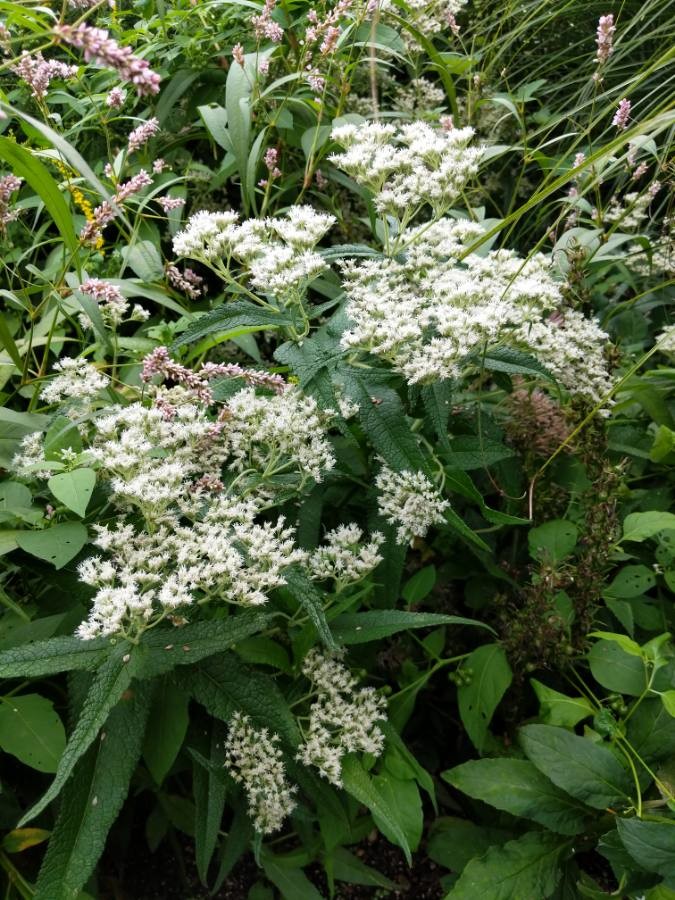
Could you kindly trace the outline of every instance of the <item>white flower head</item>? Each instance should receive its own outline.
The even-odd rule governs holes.
[[[378,499],[378,508],[380,513],[390,524],[397,525],[397,541],[402,544],[409,543],[416,537],[424,537],[429,528],[444,521],[444,511],[450,506],[449,501],[443,499],[424,473],[409,470],[396,472],[384,464],[375,479],[375,484],[379,492]]]

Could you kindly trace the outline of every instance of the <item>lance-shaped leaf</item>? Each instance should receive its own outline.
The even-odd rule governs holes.
[[[474,619],[442,614],[419,612],[410,612],[403,610],[370,610],[365,612],[342,614],[330,624],[337,643],[350,645],[363,643],[384,638],[399,632],[426,627],[435,627],[443,625],[470,625],[492,630],[488,625]]]

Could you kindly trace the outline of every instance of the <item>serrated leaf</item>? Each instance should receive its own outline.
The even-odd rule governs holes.
[[[60,569],[78,554],[88,540],[88,535],[86,527],[80,523],[72,522],[59,523],[41,531],[31,531],[19,532],[16,537],[17,544],[23,550],[54,565],[55,569]]]
[[[111,711],[129,686],[132,676],[131,657],[135,650],[125,643],[118,644],[98,670],[89,690],[79,719],[68,741],[59,763],[54,780],[45,794],[22,818],[18,825],[21,827],[39,815],[60,792],[70,776],[78,761],[92,744]]]
[[[189,696],[167,678],[160,680],[153,696],[143,744],[143,758],[157,785],[161,785],[172,766],[179,752],[186,734],[189,722],[188,709]]]
[[[41,772],[52,773],[56,772],[60,758],[66,745],[66,739],[64,727],[51,701],[37,694],[26,694],[0,698],[0,747],[6,753],[13,755],[26,765]]]
[[[546,725],[527,725],[520,729],[520,742],[527,756],[541,772],[560,788],[588,805],[600,809],[616,804],[630,803],[632,783],[627,771],[608,748],[560,728]]]
[[[481,759],[468,762],[442,773],[442,777],[456,788],[469,796],[515,816],[520,816],[531,819],[560,834],[573,835],[583,832],[588,824],[592,811],[557,787],[529,761],[517,759]]]
[[[371,610],[357,613],[344,614],[332,621],[331,626],[335,639],[339,644],[352,645],[381,639],[402,631],[445,625],[469,625],[493,630],[486,624],[473,619],[435,613],[413,612],[402,610]]]
[[[102,638],[85,641],[75,635],[67,635],[27,644],[0,652],[0,678],[12,678],[28,676],[37,677],[73,670],[91,669],[104,659],[110,648],[110,639]]]
[[[446,896],[446,900],[514,900],[519,897],[523,900],[545,900],[553,894],[561,875],[560,862],[570,843],[561,841],[558,836],[537,832],[530,832],[515,840],[507,843],[502,847],[492,847],[481,857],[471,860],[464,869],[457,883]]]
[[[295,748],[300,742],[300,735],[296,722],[275,682],[269,677],[248,668],[233,653],[224,653],[216,657],[206,660],[194,666],[183,676],[184,684],[196,701],[206,708],[210,714],[227,723],[237,709],[250,716],[256,727],[265,727],[280,735],[285,742]]]
[[[40,871],[36,888],[36,899],[75,900],[94,869],[104,848],[108,832],[117,817],[127,795],[130,781],[139,758],[145,723],[148,715],[150,692],[147,685],[139,685],[112,709],[101,737],[78,763],[72,777],[65,788],[56,824]]]
[[[543,378],[552,382],[556,381],[553,376],[534,356],[518,350],[504,347],[489,349],[484,356],[476,360],[476,364],[490,370],[504,372],[508,374],[523,374]]]
[[[643,821],[636,818],[630,819],[617,819],[617,829],[622,842],[628,852],[638,865],[649,872],[654,872],[669,880],[675,878],[675,823],[665,820],[659,822]]]
[[[358,758],[353,755],[348,755],[342,761],[342,778],[344,789],[352,796],[370,810],[372,814],[377,815],[378,826],[384,835],[403,850],[408,864],[412,864],[411,850],[404,830],[395,809],[392,808],[386,798],[380,792]]]
[[[243,300],[237,300],[227,303],[195,319],[181,335],[177,337],[172,346],[173,350],[212,336],[231,336],[263,330],[271,330],[292,324],[292,320],[282,312],[275,313],[270,309],[259,306],[252,302]]]
[[[337,645],[325,616],[323,608],[323,600],[320,592],[304,573],[298,568],[287,568],[284,573],[287,589],[293,599],[303,607],[325,646],[330,649],[335,649]]]
[[[49,479],[48,484],[50,490],[57,500],[82,517],[85,516],[87,507],[96,483],[96,473],[91,469],[83,468],[54,475]]]
[[[500,645],[495,643],[482,646],[473,651],[465,662],[465,666],[473,670],[473,675],[469,684],[458,687],[458,697],[460,716],[470,738],[480,753],[484,749],[488,736],[488,727],[498,704],[511,683],[513,676],[504,651]]]

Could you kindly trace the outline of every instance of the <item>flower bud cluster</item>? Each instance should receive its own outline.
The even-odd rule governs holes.
[[[378,511],[391,525],[397,525],[397,541],[401,544],[409,543],[416,537],[424,537],[429,528],[444,521],[444,512],[450,505],[449,501],[443,499],[424,473],[408,470],[396,472],[384,464],[375,479],[375,484],[379,492],[378,499]]]

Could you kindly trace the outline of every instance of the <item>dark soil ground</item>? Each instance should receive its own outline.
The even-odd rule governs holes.
[[[164,842],[153,855],[149,853],[143,840],[130,842],[130,853],[123,861],[108,856],[102,861],[99,887],[101,900],[223,900],[247,900],[249,890],[258,881],[260,874],[251,856],[244,858],[236,867],[219,892],[213,896],[199,884],[190,843],[187,839],[179,848]],[[445,894],[439,882],[444,872],[420,852],[411,870],[400,852],[381,838],[352,849],[364,862],[378,870],[400,886],[400,890],[392,892],[378,888],[339,883],[336,887],[336,900],[437,900]],[[306,872],[324,897],[328,897],[325,879],[320,866]]]

